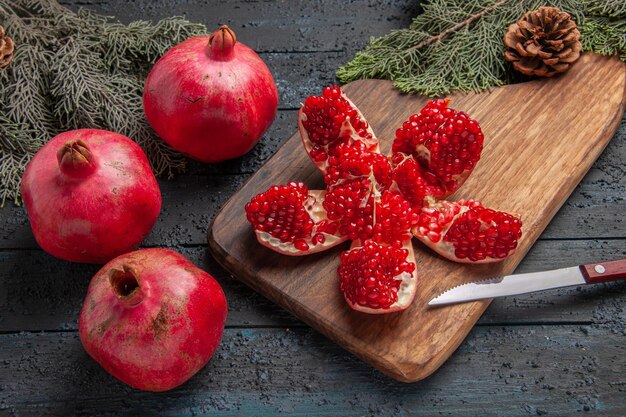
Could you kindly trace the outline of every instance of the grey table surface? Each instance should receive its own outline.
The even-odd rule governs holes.
[[[334,71],[368,43],[369,37],[407,26],[419,10],[418,2],[406,0],[229,1],[143,0],[67,0],[62,3],[74,9],[86,7],[126,22],[138,19],[154,20],[178,14],[213,28],[226,22],[236,31],[239,40],[259,52],[275,76],[281,98],[275,122],[257,146],[243,158],[215,165],[190,164],[189,172],[173,180],[162,180],[163,206],[161,216],[144,245],[174,248],[216,277],[223,286],[229,302],[229,314],[222,344],[209,364],[182,387],[160,394],[142,392],[126,386],[107,374],[83,350],[77,334],[77,318],[90,278],[99,267],[62,262],[46,254],[35,244],[24,208],[8,205],[0,213],[0,415],[198,415],[241,416],[278,415],[321,416],[389,416],[436,415],[493,416],[542,415],[626,415],[626,284],[618,282],[496,299],[461,346],[434,375],[419,383],[405,384],[387,378],[251,290],[216,264],[207,250],[206,231],[215,213],[294,131],[299,103],[335,80]],[[542,235],[518,269],[519,273],[619,258],[626,256],[626,119],[623,119],[612,141]]]

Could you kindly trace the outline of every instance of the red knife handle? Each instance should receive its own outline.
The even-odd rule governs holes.
[[[626,279],[626,259],[581,265],[579,266],[586,282],[589,283],[598,283],[611,281],[621,279]]]

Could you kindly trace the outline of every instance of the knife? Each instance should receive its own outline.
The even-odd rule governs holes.
[[[626,279],[626,259],[581,265],[573,267],[537,272],[503,276],[459,285],[444,292],[430,301],[428,306],[434,306],[465,302],[504,296],[521,294],[543,290],[563,287],[606,282],[621,279]]]

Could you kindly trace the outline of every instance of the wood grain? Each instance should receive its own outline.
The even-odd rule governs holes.
[[[158,394],[132,389],[109,375],[83,351],[77,333],[24,333],[0,336],[0,387],[0,416],[34,417],[53,416],[202,416],[236,417],[295,416],[363,417],[450,416],[511,417],[536,415],[559,416],[622,416],[626,414],[624,398],[624,337],[621,333],[590,326],[555,325],[547,326],[475,327],[459,350],[433,377],[419,384],[404,384],[390,380],[352,357],[336,345],[310,328],[282,329],[227,329],[213,360],[189,381],[173,391]]]
[[[375,317],[352,311],[345,303],[337,288],[336,270],[339,264],[339,254],[347,245],[322,253],[299,258],[281,256],[259,245],[245,219],[243,207],[251,197],[272,185],[294,180],[306,182],[311,189],[322,188],[322,179],[303,151],[298,135],[294,134],[267,164],[260,169],[224,207],[216,217],[209,231],[209,246],[218,262],[254,289],[282,306],[359,357],[393,378],[408,382],[420,380],[434,372],[456,349],[490,303],[483,301],[429,309],[426,302],[450,287],[466,282],[512,272],[610,140],[623,114],[626,77],[624,64],[618,60],[586,53],[566,75],[556,79],[536,81],[503,87],[485,93],[452,96],[451,107],[467,112],[480,123],[485,134],[485,144],[482,159],[468,181],[451,199],[476,198],[495,208],[521,214],[524,220],[524,234],[515,255],[496,265],[460,265],[442,259],[415,242],[416,260],[420,282],[415,300],[409,309],[399,313]],[[389,149],[396,127],[426,104],[427,98],[397,94],[389,81],[364,80],[345,85],[345,91],[361,110],[379,137],[384,153]]]

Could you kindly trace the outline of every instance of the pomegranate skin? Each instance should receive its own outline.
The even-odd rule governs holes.
[[[227,314],[227,302],[221,287],[209,274],[198,268],[181,255],[171,250],[156,248],[139,250],[117,257],[105,265],[92,279],[79,317],[79,335],[86,352],[112,375],[130,386],[146,391],[166,391],[181,385],[195,374],[208,362],[220,343]],[[130,284],[125,288],[120,282],[126,279]],[[134,281],[137,286],[131,293]]]
[[[145,155],[137,144],[125,136],[108,131],[93,129],[80,129],[59,134],[40,149],[27,166],[21,182],[21,191],[34,236],[38,244],[49,254],[68,261],[103,264],[115,257],[136,248],[150,231],[158,216],[161,205],[161,196],[159,187]],[[68,145],[82,143],[89,151],[89,163],[61,160],[59,155]]]
[[[178,151],[201,162],[213,163],[239,157],[251,150],[274,120],[278,103],[278,92],[270,71],[258,55],[250,48],[236,41],[231,30],[226,28],[232,35],[231,43],[218,50],[209,44],[211,38],[225,27],[221,27],[214,35],[193,37],[173,47],[155,64],[146,80],[143,97],[144,111],[148,121],[160,137]]]

